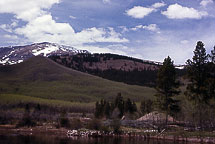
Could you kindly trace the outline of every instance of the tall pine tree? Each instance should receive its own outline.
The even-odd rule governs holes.
[[[163,64],[160,68],[158,72],[157,79],[157,88],[156,86],[157,93],[156,95],[158,104],[160,109],[166,112],[166,124],[167,126],[168,119],[168,115],[172,113],[173,109],[172,105],[176,105],[177,104],[173,97],[176,95],[177,95],[181,92],[179,90],[178,92],[179,83],[176,79],[176,71],[173,62],[169,56],[166,59],[165,57]]]
[[[194,55],[192,59],[193,60],[187,60],[187,76],[189,80],[189,82],[187,86],[187,89],[185,93],[189,100],[193,101],[195,105],[198,109],[199,117],[199,122],[201,129],[202,127],[202,113],[204,105],[207,104],[210,98],[210,96],[208,93],[208,56],[204,47],[204,44],[200,41],[199,41],[194,51]]]
[[[208,79],[207,78],[208,93],[208,98],[215,98],[215,45],[212,51],[211,49],[211,53],[208,55],[209,59],[207,65],[207,69],[208,75],[207,73]]]
[[[196,48],[194,51],[194,55],[192,59],[193,60],[187,60],[187,75],[190,82],[187,87],[186,95],[187,95],[189,99],[194,101],[196,105],[203,103],[206,103],[209,99],[208,100],[207,89],[208,66],[207,68],[208,61],[208,56],[204,47],[204,45],[200,40],[197,44]]]

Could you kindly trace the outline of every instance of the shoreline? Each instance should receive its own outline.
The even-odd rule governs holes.
[[[24,136],[42,136],[46,135],[47,136],[51,136],[61,138],[72,138],[67,136],[67,133],[69,129],[63,128],[57,128],[42,126],[38,126],[31,128],[26,127],[18,128],[17,128],[13,125],[0,125],[0,135],[9,136],[17,136],[21,135]],[[215,144],[215,138],[213,137],[200,137],[202,138],[196,137],[185,137],[179,136],[167,135],[163,134],[158,136],[159,135],[150,135],[150,133],[140,134],[132,133],[134,134],[129,135],[125,133],[124,134],[116,135],[103,135],[100,137],[115,137],[134,138],[140,138],[145,140],[150,139],[156,140],[171,141],[177,142],[196,143],[210,143]],[[89,138],[85,136],[84,137],[80,136],[79,136],[71,136],[74,138]]]

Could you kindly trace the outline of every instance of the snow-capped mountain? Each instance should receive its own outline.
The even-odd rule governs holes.
[[[29,45],[23,46],[16,46],[4,47],[0,48],[0,64],[6,65],[7,64],[14,64],[19,63],[33,56],[37,56],[39,55],[47,57],[53,55],[63,55],[67,54],[69,55],[73,55],[81,53],[89,53],[88,51],[84,50],[80,50],[73,48],[75,47],[61,45],[53,43],[44,42],[42,43],[37,43]]]

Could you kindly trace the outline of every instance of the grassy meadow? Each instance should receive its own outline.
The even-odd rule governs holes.
[[[90,109],[91,112],[94,107],[96,101],[103,99],[110,100],[108,101],[114,100],[118,93],[121,93],[124,98],[129,98],[137,102],[139,102],[143,99],[147,98],[148,99],[154,98],[155,90],[152,88],[134,85],[130,85],[118,82],[108,80],[98,77],[84,73],[67,68],[54,62],[47,58],[41,57],[35,57],[17,65],[3,66],[0,67],[0,104],[3,105],[8,104],[12,105],[16,105],[20,103],[32,103],[53,106],[70,108],[75,109]]]

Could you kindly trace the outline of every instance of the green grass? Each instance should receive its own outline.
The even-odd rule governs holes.
[[[92,109],[95,105],[95,103],[94,102],[88,103],[71,102],[67,101],[58,100],[54,100],[39,98],[28,96],[21,95],[9,94],[0,94],[0,104],[15,105],[21,103],[32,103],[44,105],[47,105],[55,107],[65,107],[69,108],[74,107],[79,107],[88,108]]]
[[[108,100],[112,100],[116,97],[117,93],[121,93],[124,98],[130,98],[136,101],[140,101],[145,98],[153,98],[156,91],[152,88],[140,86],[124,84],[125,83],[115,82],[80,72],[64,67],[54,62],[49,59],[41,57],[34,57],[22,63],[16,65],[0,67],[0,93],[9,94],[23,95],[27,96],[40,98],[45,99],[57,100],[73,102],[94,102],[103,98]]]
[[[169,132],[163,133],[168,136],[168,135],[179,136],[190,138],[191,137],[204,138],[209,137],[213,138],[212,137],[214,138],[215,137],[215,133],[214,132],[202,131],[195,131],[191,132],[182,130],[180,131],[175,130],[177,131],[173,132]]]

